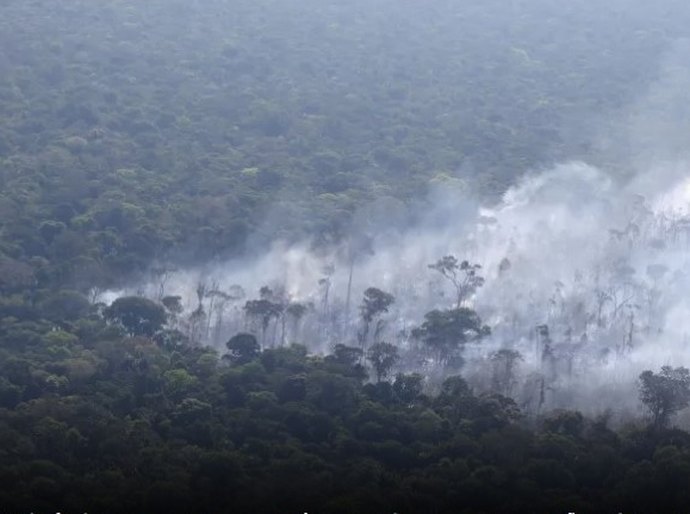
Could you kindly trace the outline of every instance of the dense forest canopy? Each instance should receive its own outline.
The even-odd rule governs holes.
[[[690,185],[688,177],[690,118],[690,9],[682,2],[515,0],[102,0],[4,0],[0,10],[0,512],[496,512],[673,511],[687,506],[690,475],[689,371]]]
[[[154,257],[172,256],[205,259],[234,254],[250,234],[264,241],[277,236],[296,238],[306,234],[338,239],[356,207],[389,195],[409,202],[422,196],[430,180],[447,176],[467,179],[482,195],[500,195],[522,172],[563,159],[584,158],[607,163],[607,156],[598,143],[597,120],[628,105],[655,80],[664,53],[688,31],[680,4],[666,1],[654,6],[632,1],[564,5],[557,1],[465,2],[321,1],[89,2],[6,2],[3,7],[0,67],[0,141],[4,254],[23,261],[37,256],[48,261],[41,267],[53,284],[82,279],[87,270],[98,268],[85,282],[146,267]]]

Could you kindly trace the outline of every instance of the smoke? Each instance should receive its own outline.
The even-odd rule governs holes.
[[[638,408],[636,379],[641,371],[668,364],[690,366],[690,172],[686,131],[690,74],[680,58],[687,42],[680,42],[662,67],[659,81],[614,124],[609,124],[607,138],[600,137],[599,150],[610,157],[617,151],[616,166],[599,168],[582,162],[570,162],[523,176],[496,205],[485,206],[457,182],[435,184],[412,214],[390,198],[371,205],[354,218],[351,238],[331,248],[314,250],[308,242],[292,245],[277,241],[263,254],[197,268],[155,273],[150,282],[134,290],[106,292],[103,301],[133,291],[156,299],[179,294],[185,311],[177,316],[174,326],[219,349],[237,331],[248,330],[260,335],[265,346],[299,342],[315,353],[328,352],[338,343],[357,345],[360,325],[359,307],[364,290],[372,286],[395,295],[395,303],[383,317],[379,338],[397,344],[404,357],[399,369],[435,375],[439,370],[431,360],[418,358],[419,343],[411,337],[411,329],[422,324],[426,311],[453,308],[456,296],[451,283],[428,266],[447,254],[482,266],[480,273],[485,282],[467,302],[493,330],[490,337],[465,347],[462,373],[478,390],[495,390],[497,381],[529,413],[557,407],[578,408],[591,413],[612,410],[621,416]],[[258,298],[265,285],[264,296],[284,305],[299,303],[307,308],[305,315],[272,320],[265,327],[245,315],[244,302]],[[497,377],[495,353],[503,348],[519,352],[512,377]]]

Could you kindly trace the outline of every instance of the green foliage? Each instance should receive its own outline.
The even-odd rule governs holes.
[[[172,369],[165,372],[162,377],[164,384],[165,391],[174,399],[179,399],[185,396],[192,391],[197,384],[197,379],[184,369]]]
[[[364,368],[360,363],[363,357],[364,352],[361,348],[351,347],[341,344],[337,344],[334,349],[332,354],[326,356],[324,360],[328,370],[352,377],[362,380],[366,378],[366,372]]]
[[[399,359],[398,350],[395,346],[389,343],[379,342],[371,346],[367,353],[367,358],[370,362],[375,372],[376,376],[377,382],[381,382],[389,373],[391,369]]]
[[[41,301],[39,306],[42,312],[44,317],[53,321],[74,321],[83,317],[89,312],[91,306],[89,300],[77,291],[63,290],[47,293],[45,298]]]
[[[419,17],[416,6],[381,0],[367,6],[360,0],[343,6],[311,0],[287,5],[278,0],[239,1],[238,5],[154,2],[106,5],[78,0],[71,4],[9,1],[2,7],[2,48],[22,50],[23,59],[4,62],[0,87],[0,171],[3,230],[0,234],[0,288],[10,289],[28,284],[35,272],[42,287],[70,285],[83,292],[94,285],[110,285],[118,275],[139,273],[157,258],[175,254],[204,260],[238,254],[247,237],[263,224],[267,241],[278,235],[293,240],[312,233],[330,240],[342,237],[355,210],[384,196],[407,203],[428,185],[469,182],[487,196],[498,197],[520,172],[560,159],[577,157],[594,162],[611,162],[589,135],[581,127],[617,110],[651,82],[668,41],[688,36],[687,24],[669,8],[623,0],[602,6],[587,2],[565,12],[556,0],[513,3],[509,15],[497,1],[443,2]],[[11,278],[1,271],[34,257],[45,259],[39,269],[23,268]],[[270,228],[261,222],[268,208],[274,212]],[[31,31],[12,30],[31,20]]]
[[[666,426],[669,422],[672,415],[688,406],[690,402],[690,370],[683,367],[673,368],[669,366],[663,366],[658,374],[648,370],[640,374],[639,380],[640,384],[640,399],[648,410],[651,416],[652,425],[657,428]]]
[[[121,324],[130,335],[141,335],[151,337],[163,327],[167,320],[167,316],[163,307],[152,301],[142,297],[130,296],[116,299],[110,306],[105,309],[103,313],[106,320]]]
[[[361,307],[361,312],[363,320],[367,323],[371,323],[375,317],[387,312],[389,307],[394,303],[394,297],[390,294],[376,288],[370,287],[365,290],[363,301]]]
[[[277,319],[282,315],[284,307],[282,304],[264,298],[257,300],[250,300],[245,303],[244,309],[248,317],[260,320],[264,343],[265,341],[266,331],[272,319]]]
[[[448,363],[452,357],[457,356],[463,345],[479,340],[489,334],[489,327],[482,324],[481,320],[476,312],[467,308],[461,307],[448,310],[434,310],[425,314],[425,321],[421,326],[413,330],[412,335],[424,342],[432,353],[443,363]]]
[[[254,335],[243,333],[239,333],[231,338],[226,344],[228,351],[227,357],[231,362],[242,365],[252,361],[258,357],[260,352],[260,347]]]
[[[393,384],[393,388],[396,395],[404,404],[410,405],[422,395],[424,377],[420,374],[414,373],[409,375],[401,374],[396,375],[395,380]]]
[[[498,395],[476,395],[462,377],[450,377],[434,390],[426,389],[422,375],[397,375],[393,382],[363,383],[360,362],[363,350],[340,345],[324,358],[309,356],[305,347],[295,345],[261,352],[254,336],[239,333],[231,347],[239,352],[229,367],[207,348],[159,345],[147,338],[114,338],[106,330],[87,343],[67,332],[25,322],[23,330],[38,334],[38,341],[2,353],[0,360],[0,506],[18,511],[57,504],[64,510],[132,511],[165,509],[174,512],[227,510],[281,512],[286,508],[325,511],[355,508],[357,512],[424,510],[432,506],[437,512],[455,512],[459,503],[476,511],[555,511],[566,505],[626,510],[659,506],[665,511],[683,510],[690,473],[690,435],[663,428],[612,433],[604,419],[590,420],[576,412],[554,412],[543,419],[539,430],[522,425],[518,408],[511,399]],[[69,350],[66,355],[55,353],[54,348]]]
[[[478,264],[471,264],[467,261],[463,261],[459,263],[456,257],[452,255],[448,255],[443,257],[435,263],[428,266],[429,268],[437,271],[451,282],[456,291],[456,301],[455,308],[459,309],[466,300],[480,287],[484,284],[484,278],[478,275],[481,266]]]

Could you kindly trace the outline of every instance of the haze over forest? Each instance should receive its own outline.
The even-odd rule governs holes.
[[[682,2],[497,0],[179,0],[4,1],[0,7],[0,508],[13,512],[572,512],[671,511],[687,504],[690,481],[690,259],[690,8]]]

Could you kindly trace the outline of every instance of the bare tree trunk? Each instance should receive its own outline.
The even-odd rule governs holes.
[[[345,314],[345,318],[344,337],[346,337],[349,331],[350,313],[351,290],[352,288],[353,273],[355,260],[354,256],[350,259],[349,276],[347,289],[346,296]]]
[[[215,296],[211,296],[209,303],[207,321],[205,328],[205,332],[204,339],[208,342],[212,320],[212,316],[214,312]]]
[[[271,344],[271,348],[275,349],[276,345],[276,341],[278,328],[278,320],[277,317],[274,323],[272,339]]]

